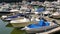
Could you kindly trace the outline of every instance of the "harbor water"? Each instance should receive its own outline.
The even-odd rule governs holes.
[[[0,19],[0,34],[28,34],[24,31],[22,31],[18,28],[14,28],[10,23],[3,21]],[[59,34],[60,31],[56,32],[52,34]]]
[[[58,27],[60,27],[60,0],[14,0],[12,1],[12,0],[9,1],[9,0],[4,1],[6,0],[2,1],[2,0],[0,1],[0,34],[45,34],[47,32],[50,32],[46,34],[60,34],[60,28],[58,29]],[[26,25],[27,27],[25,27]],[[23,27],[25,27],[24,29]],[[55,25],[57,25],[55,26]],[[6,20],[6,21],[5,20]],[[10,22],[9,22],[10,21]],[[56,27],[56,28],[55,28]],[[58,30],[57,30],[58,29]],[[54,31],[55,30],[55,31]],[[51,31],[52,31],[52,32]],[[57,31],[57,32],[56,32]],[[38,33],[39,32],[39,33]]]
[[[20,29],[12,27],[11,24],[10,24],[7,22],[5,22],[0,19],[0,34],[26,34],[26,32],[25,31],[21,31]]]

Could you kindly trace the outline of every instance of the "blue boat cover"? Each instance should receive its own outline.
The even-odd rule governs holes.
[[[40,20],[38,24],[31,24],[26,27],[33,28],[39,28],[45,26],[49,26],[51,24],[48,22],[44,22],[44,20]]]
[[[17,18],[17,16],[9,16],[11,17],[7,17],[10,18]]]
[[[17,14],[13,16],[10,16],[4,19],[14,18],[17,18],[19,16],[25,16],[22,14]]]
[[[38,24],[40,26],[45,26],[44,20],[42,19],[41,19]]]
[[[51,24],[49,22],[45,22],[45,25],[48,26]]]
[[[18,14],[15,16],[25,16],[22,14]]]
[[[45,8],[43,7],[39,8],[35,11],[37,12],[41,12],[45,10]]]

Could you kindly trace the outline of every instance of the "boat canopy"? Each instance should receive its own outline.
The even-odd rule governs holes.
[[[39,28],[45,26],[49,26],[51,24],[48,22],[44,22],[44,20],[41,20],[37,23],[39,24],[31,24],[26,27],[33,28]]]

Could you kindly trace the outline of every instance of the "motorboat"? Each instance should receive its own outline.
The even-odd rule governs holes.
[[[49,11],[53,11],[55,9],[52,7],[47,7],[46,10]]]
[[[31,24],[27,26],[26,26],[20,30],[24,30],[28,33],[41,33],[46,32],[59,26],[56,26],[58,25],[53,22],[46,21],[42,19],[40,19],[40,21],[36,24]]]
[[[25,18],[19,19],[11,20],[10,23],[15,27],[23,27],[33,23],[36,23],[40,20],[37,18],[34,19],[34,17],[32,18]]]
[[[7,16],[6,15],[2,15],[1,18],[2,19],[7,18]]]
[[[29,18],[29,15],[34,15],[34,13],[29,13],[21,14],[23,13],[20,13],[16,14],[11,15],[13,16],[8,16],[4,15],[0,18],[3,20],[9,21],[22,18]]]
[[[27,8],[28,10],[27,5],[22,5],[24,6],[21,6],[20,10],[22,11],[23,10],[27,10]]]
[[[42,2],[37,1],[33,1],[32,0],[31,5],[42,5],[44,3]]]
[[[49,4],[51,2],[45,1],[44,4]]]
[[[47,7],[55,7],[57,5],[52,2],[44,2],[44,5]]]
[[[28,19],[24,18],[22,19],[13,20],[9,23],[13,23],[22,22],[26,22],[26,20],[29,21]]]
[[[26,1],[22,1],[22,4],[26,4],[28,2]]]
[[[23,27],[28,25],[32,23],[32,22],[29,21],[31,20],[24,18],[22,19],[18,19],[10,21],[10,23],[11,23],[13,27]]]
[[[10,14],[11,13],[15,13],[13,12],[17,13],[18,12],[19,14],[19,9],[18,5],[14,6],[16,5],[12,5],[9,3],[7,4],[1,5],[0,8],[1,6],[0,10],[0,14],[3,15]]]
[[[60,9],[60,6],[58,5],[54,8]]]
[[[48,17],[55,18],[60,18],[60,13],[58,12],[56,12],[51,15]]]
[[[44,16],[46,16],[51,14],[51,11],[45,11],[43,12]]]
[[[9,9],[10,8],[0,8],[0,15],[5,15],[13,13],[14,12],[10,12]]]
[[[2,16],[2,20],[10,21],[16,19],[23,18],[24,16],[25,15],[18,13],[20,14],[18,14],[11,16]]]

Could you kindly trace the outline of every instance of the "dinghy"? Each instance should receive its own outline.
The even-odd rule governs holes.
[[[20,30],[26,30],[27,33],[38,33],[45,32],[46,30],[46,32],[54,28],[58,27],[57,24],[56,24],[52,22],[46,21],[45,23],[43,19],[42,19],[37,23],[39,24],[31,24],[27,26],[26,26]]]

